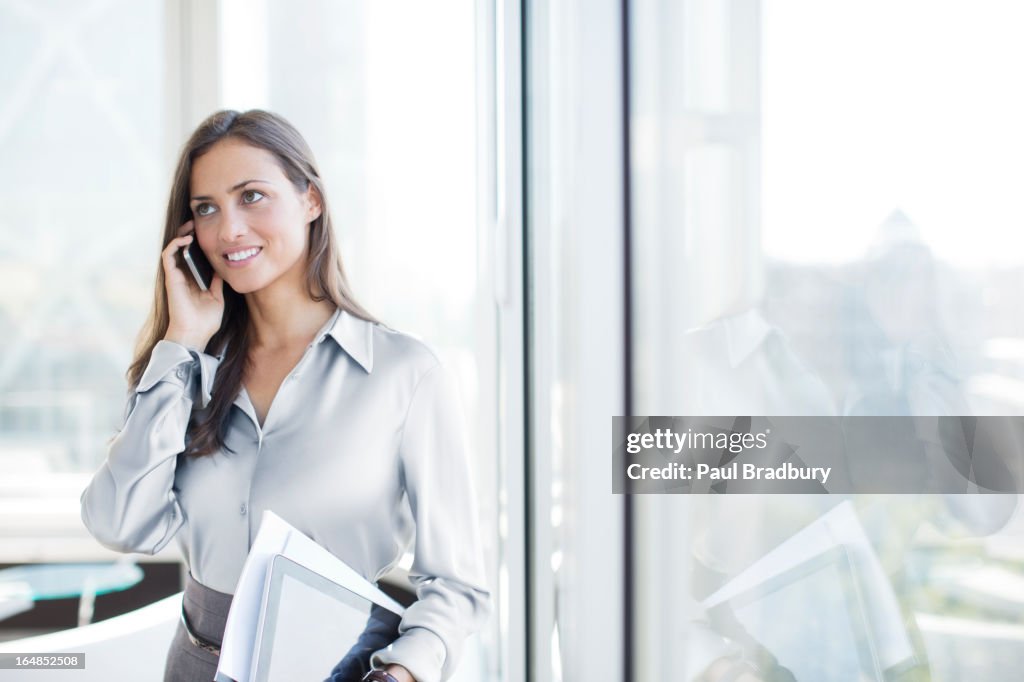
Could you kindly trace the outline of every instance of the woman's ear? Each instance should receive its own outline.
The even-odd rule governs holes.
[[[317,219],[322,213],[322,204],[320,195],[315,186],[311,182],[306,192],[307,214],[307,220],[310,222]]]

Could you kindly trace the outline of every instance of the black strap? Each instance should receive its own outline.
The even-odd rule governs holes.
[[[187,636],[192,644],[199,648],[215,655],[219,657],[220,653],[220,647],[197,634],[192,628],[189,622],[183,605],[181,613],[181,621]]]

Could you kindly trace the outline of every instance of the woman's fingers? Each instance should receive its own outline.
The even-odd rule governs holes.
[[[221,277],[215,273],[214,273],[210,284],[209,291],[213,296],[216,301],[223,301],[223,281]]]
[[[186,235],[177,237],[171,240],[163,250],[163,255],[173,255],[178,250],[188,244],[190,244],[193,239],[193,235],[188,234]]]
[[[193,221],[189,220],[178,228],[176,237],[169,242],[162,252],[162,258],[165,268],[165,272],[170,273],[172,267],[178,270],[175,258],[176,253],[179,249],[187,247],[195,237],[193,230]]]
[[[175,256],[178,250],[187,246],[193,239],[192,235],[185,235],[171,240],[162,252],[162,259],[165,271],[168,274],[177,268],[175,260]]]
[[[162,251],[162,263],[164,267],[169,320],[168,333],[165,337],[195,348],[204,348],[220,325],[224,310],[223,283],[220,277],[214,274],[208,291],[202,291],[177,258],[177,252],[193,243],[195,239],[194,233],[186,233],[171,239]],[[183,231],[190,226],[187,222],[179,231]]]

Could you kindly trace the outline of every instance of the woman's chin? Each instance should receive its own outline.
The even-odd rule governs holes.
[[[235,292],[242,295],[253,293],[263,289],[267,284],[260,279],[249,277],[229,277],[224,280],[231,288]]]
[[[246,268],[239,270],[231,269],[221,275],[226,283],[237,293],[242,295],[255,293],[273,286],[277,288],[286,288],[304,292],[305,273],[301,266],[301,261],[297,261],[297,265],[289,269],[282,271],[275,268]]]

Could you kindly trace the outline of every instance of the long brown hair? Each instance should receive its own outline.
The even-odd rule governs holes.
[[[312,186],[321,200],[321,213],[309,226],[306,282],[309,295],[315,301],[327,300],[357,317],[374,322],[378,321],[354,299],[345,275],[332,224],[325,189],[310,148],[297,130],[280,115],[261,110],[237,111],[225,110],[214,113],[201,123],[183,147],[177,164],[168,204],[161,249],[177,236],[178,228],[193,217],[190,206],[190,182],[193,163],[220,140],[237,139],[273,154],[285,174],[301,193]],[[223,288],[225,306],[221,327],[208,342],[205,352],[212,354],[225,353],[216,372],[209,409],[204,412],[194,409],[188,428],[185,453],[192,456],[208,455],[225,446],[227,419],[235,397],[241,388],[249,350],[249,314],[245,299],[225,282]],[[158,259],[153,306],[148,319],[140,333],[133,362],[126,373],[132,391],[138,385],[156,344],[167,332],[169,319],[164,270]]]

